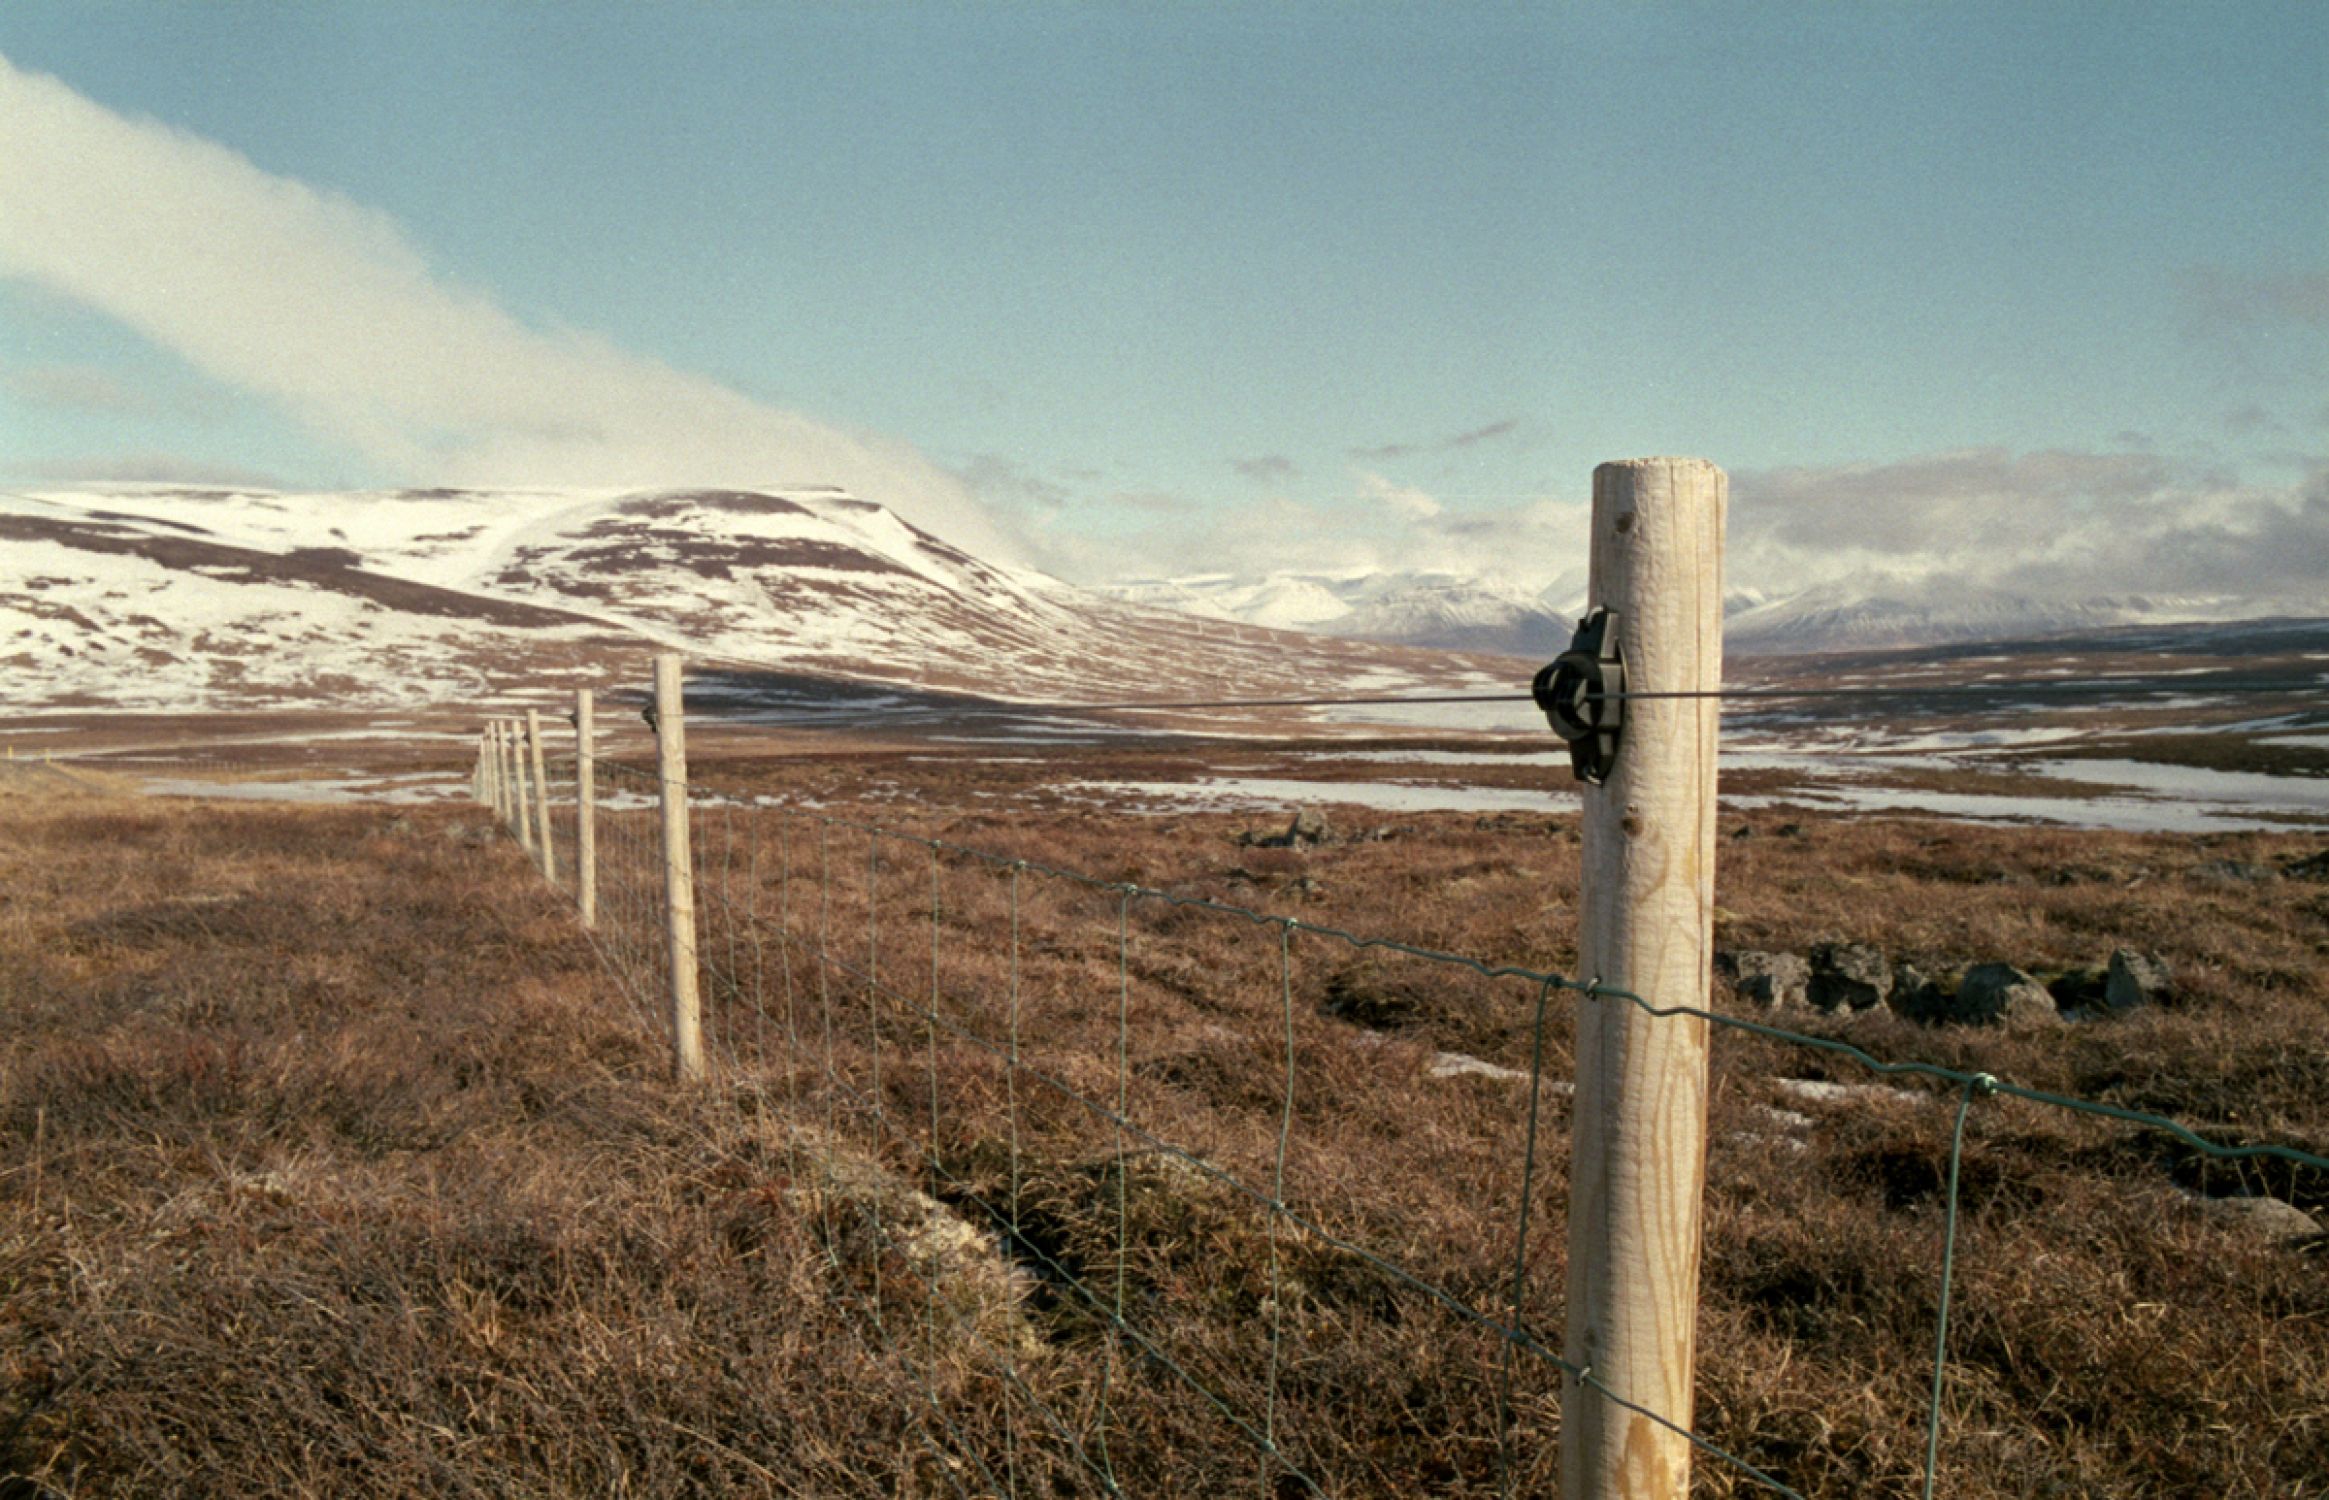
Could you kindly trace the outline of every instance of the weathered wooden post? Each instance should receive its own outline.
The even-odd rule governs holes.
[[[655,657],[654,705],[670,964],[670,991],[675,1072],[684,1081],[699,1080],[703,1075],[698,996],[697,956],[688,815],[681,657],[673,652]]]
[[[530,856],[534,851],[534,842],[530,817],[531,793],[528,781],[523,731],[514,719],[510,722],[509,735],[513,768],[513,820],[520,845]]]
[[[580,925],[586,930],[595,929],[596,905],[595,776],[594,753],[593,693],[587,687],[575,692],[574,725],[576,738],[577,860],[577,902]]]
[[[505,720],[497,720],[495,726],[498,754],[501,770],[502,797],[500,803],[500,811],[505,824],[513,823],[516,805],[517,784],[512,755],[513,746],[509,722]]]
[[[497,818],[506,821],[507,809],[507,780],[501,723],[497,720],[489,720],[486,728],[489,762],[489,778],[492,791],[491,806]]]
[[[528,709],[526,715],[526,736],[530,752],[535,794],[534,812],[539,842],[539,862],[546,880],[555,886],[557,873],[545,757],[538,710]]]
[[[1723,541],[1728,477],[1702,459],[1652,458],[1599,465],[1593,479],[1589,606],[1613,612],[1625,683],[1621,736],[1604,785],[1584,787],[1581,960],[1584,974],[1661,1007],[1708,1006],[1710,993],[1719,699],[1640,695],[1716,692],[1721,682]],[[1611,1393],[1686,1430],[1691,1426],[1706,1127],[1707,1025],[1695,1017],[1650,1015],[1629,1000],[1606,995],[1579,1002],[1565,1355],[1591,1377],[1564,1376],[1562,1494],[1569,1500],[1683,1500],[1689,1486],[1690,1443],[1679,1433],[1609,1399]]]

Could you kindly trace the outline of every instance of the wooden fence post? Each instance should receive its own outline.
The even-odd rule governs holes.
[[[528,708],[526,716],[526,735],[530,752],[535,794],[534,811],[539,842],[539,862],[546,880],[554,886],[558,879],[551,819],[545,755],[540,726],[538,710]]]
[[[1692,1451],[1684,1436],[1610,1399],[1611,1393],[1687,1430],[1691,1426],[1706,1129],[1707,1024],[1690,1016],[1653,1017],[1625,998],[1586,997],[1578,1007],[1565,1357],[1592,1377],[1563,1376],[1561,1494],[1569,1500],[1684,1500]],[[1605,785],[1583,788],[1582,973],[1661,1007],[1707,1006],[1710,998],[1718,700],[1713,697],[1625,701],[1621,740]],[[1614,612],[1629,694],[1710,691],[1720,688],[1726,474],[1704,459],[1654,458],[1603,464],[1593,473],[1589,605]]]
[[[490,805],[498,819],[506,820],[507,800],[507,783],[501,726],[499,720],[489,720],[486,728],[489,762],[489,777],[492,793]]]
[[[531,793],[527,776],[525,744],[517,721],[511,720],[509,730],[513,768],[513,818],[517,837],[522,848],[530,855],[534,853],[534,842],[530,816]]]
[[[505,826],[514,820],[518,784],[514,769],[512,755],[512,739],[508,720],[496,720],[497,758],[500,764],[502,792],[500,810]]]
[[[670,991],[675,1072],[685,1082],[702,1078],[696,941],[689,830],[681,657],[674,652],[656,656],[654,674],[655,723],[670,964]]]
[[[591,689],[583,688],[575,692],[574,724],[576,737],[577,861],[577,901],[580,925],[586,930],[595,929],[596,897],[595,787],[593,697]]]

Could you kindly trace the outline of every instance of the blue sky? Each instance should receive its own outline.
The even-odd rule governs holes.
[[[48,172],[70,175],[114,117],[162,125],[140,170],[182,184],[217,166],[221,209],[190,201],[162,225],[185,241],[238,211],[263,227],[293,186],[318,194],[317,297],[349,247],[535,341],[505,364],[404,351],[376,411],[349,393],[361,369],[313,390],[185,310],[256,297],[129,246],[117,277],[11,250],[0,215],[0,479],[186,472],[323,486],[573,473],[474,368],[422,390],[421,365],[489,365],[520,385],[555,354],[542,402],[666,370],[873,446],[886,469],[808,443],[849,481],[940,522],[980,506],[1035,558],[1076,576],[1318,558],[1456,564],[1506,517],[1536,525],[1581,497],[1595,461],[1650,452],[1703,453],[1735,472],[1746,522],[1858,482],[1874,506],[1962,454],[1983,459],[1928,492],[1935,519],[2020,498],[2074,510],[2306,502],[2329,445],[2329,8],[2316,4],[1907,6],[101,5],[13,0],[0,17],[8,89],[44,74],[68,91]],[[127,170],[110,217],[84,194],[71,211],[128,236],[153,195]],[[636,462],[686,469],[695,433],[655,434]],[[1847,537],[1856,567],[1883,564],[1882,538]],[[400,321],[393,297],[356,292],[348,304]],[[223,148],[232,162],[167,156],[191,140]],[[685,408],[679,385],[618,405]]]

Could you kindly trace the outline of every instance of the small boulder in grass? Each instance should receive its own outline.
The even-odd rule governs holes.
[[[1746,950],[1718,952],[1715,961],[1718,971],[1730,979],[1739,996],[1761,1006],[1774,1009],[1792,1009],[1805,1005],[1811,969],[1805,957],[1789,953]]]
[[[1890,994],[1893,976],[1882,951],[1868,944],[1844,942],[1817,945],[1810,952],[1807,994],[1810,1005],[1823,1012],[1867,1010],[1884,1002]]]
[[[1888,1001],[1891,1008],[1903,1018],[1925,1024],[1932,1024],[1945,1020],[1950,997],[1939,981],[1906,962],[1896,965]]]
[[[1968,1024],[2015,1025],[2061,1020],[2061,1015],[2053,996],[2041,981],[2010,963],[1984,963],[1966,970],[1947,1008],[1946,1020]]]
[[[2110,956],[2104,991],[2104,1004],[2110,1011],[2119,1012],[2161,1002],[2168,996],[2171,986],[2171,973],[2166,963],[2156,955],[2141,954],[2125,949],[2116,949]]]
[[[2283,1200],[2267,1196],[2208,1198],[2197,1200],[2197,1207],[2208,1217],[2234,1231],[2268,1242],[2290,1245],[2308,1243],[2322,1232],[2322,1225],[2304,1210]]]

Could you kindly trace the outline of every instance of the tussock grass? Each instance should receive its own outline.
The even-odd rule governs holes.
[[[1093,891],[738,812],[699,829],[715,1082],[684,1093],[666,1083],[654,1012],[642,841],[606,827],[609,972],[512,848],[441,837],[448,814],[125,804],[8,809],[0,842],[0,1466],[74,1493],[914,1494],[1099,1492],[1081,1451],[1134,1494],[1208,1494],[1257,1486],[1254,1450],[1166,1361],[1256,1421],[1266,1406],[1289,1460],[1343,1495],[1552,1493],[1560,1395],[1555,1371],[1524,1355],[1505,1373],[1500,1340],[1337,1241],[1364,1248],[1497,1319],[1512,1310],[1516,1221],[1525,1195],[1534,1221],[1517,1285],[1521,1326],[1559,1347],[1567,1100],[1548,1088],[1534,1170],[1526,1168],[1527,1087],[1495,1076],[1431,1077],[1441,1052],[1567,1076],[1570,1001],[1549,1004],[1539,1038],[1533,987]],[[1952,1495],[2318,1496],[2329,1473],[2329,1295],[2321,1255],[2247,1237],[2192,1209],[2183,1189],[2263,1188],[2319,1208],[2320,1182],[2209,1168],[2143,1134],[1993,1100],[1970,1127],[1941,1488]],[[2212,882],[2200,866],[2310,852],[2287,836],[2189,840],[1952,827],[1922,820],[1815,821],[1782,838],[1777,815],[1723,848],[1723,942],[1780,948],[1855,937],[1935,967],[1994,958],[2070,969],[2122,945],[2166,953],[2181,981],[2175,1004],[2118,1022],[2044,1034],[1929,1031],[1876,1015],[1812,1023],[1886,1056],[1917,1056],[2193,1119],[2223,1138],[2329,1142],[2323,886]],[[1864,1078],[1771,1043],[1716,1040],[1698,1427],[1814,1496],[1913,1495],[1921,1463],[1951,1099],[1802,1103],[1773,1077]],[[1505,961],[1572,970],[1578,846],[1560,819],[1405,818],[1396,838],[1296,854],[1237,847],[1238,819],[1078,813],[941,820],[900,801],[868,816],[1024,858]],[[1002,1061],[1021,1060],[1251,1188],[1275,1185],[1317,1233]],[[729,765],[723,784],[783,791],[794,768]],[[1704,1461],[1703,1494],[1753,1492]]]

